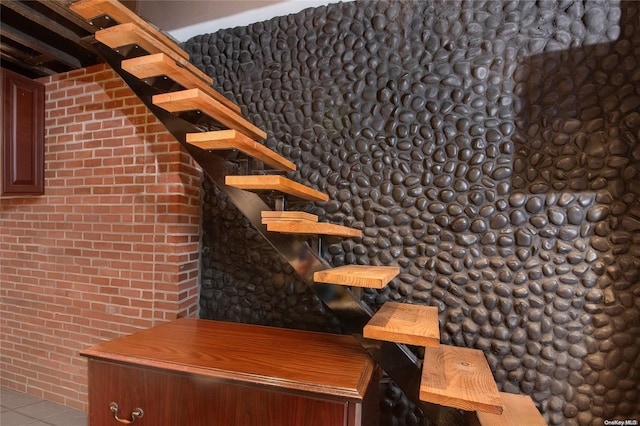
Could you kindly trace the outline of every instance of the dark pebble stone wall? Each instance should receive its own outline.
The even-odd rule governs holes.
[[[639,2],[561,0],[557,1],[428,1],[339,3],[233,29],[198,36],[185,43],[194,63],[213,77],[217,88],[242,106],[245,116],[270,134],[265,144],[295,162],[299,169],[289,177],[329,193],[329,203],[300,205],[325,220],[363,229],[363,238],[329,241],[325,258],[332,264],[400,265],[402,273],[383,290],[366,290],[364,298],[374,308],[389,300],[432,305],[439,308],[443,343],[482,349],[502,391],[530,394],[550,425],[602,425],[605,419],[640,419],[640,30]],[[339,332],[340,326],[213,184],[204,182],[201,317]],[[385,390],[386,425],[426,423],[392,384]]]

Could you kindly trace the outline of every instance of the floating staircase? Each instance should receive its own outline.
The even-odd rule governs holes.
[[[319,271],[314,274],[314,278],[316,282],[328,283],[332,284],[356,287],[371,288],[381,289],[400,273],[399,267],[391,266],[373,266],[351,265],[346,265],[335,268]]]
[[[458,408],[467,411],[476,411],[502,415],[503,409],[502,401],[483,352],[478,350],[443,345],[425,348],[423,371],[420,389],[420,399],[442,405]]]
[[[266,225],[271,222],[280,221],[295,221],[318,222],[319,219],[318,216],[309,213],[297,211],[264,211],[261,213],[262,223]]]
[[[280,156],[273,151],[258,143],[241,133],[235,130],[223,130],[219,131],[194,133],[187,134],[186,141],[191,144],[205,150],[223,150],[234,149],[254,158],[275,169],[283,171],[292,171],[296,170],[295,164],[288,160]]]
[[[177,60],[164,53],[158,53],[143,56],[122,61],[122,69],[142,80],[158,77],[168,78],[179,84],[185,88],[192,87],[199,89],[236,113],[240,113],[240,107],[230,101],[212,88],[213,80],[189,62],[184,64],[182,60]]]
[[[262,224],[267,226],[268,232],[276,232],[293,234],[312,235],[320,235],[359,238],[362,236],[362,231],[357,229],[329,223],[322,223],[318,221],[318,216],[303,212],[288,211],[273,212],[263,211],[261,215],[262,219]],[[319,280],[314,276],[316,282],[332,282]]]
[[[241,189],[256,191],[276,191],[310,201],[321,202],[325,202],[329,200],[328,195],[279,175],[250,175],[248,176],[228,176],[225,180],[227,185]]]
[[[435,307],[394,302],[387,302],[380,308],[364,328],[364,336],[373,339],[391,341],[410,345],[428,347],[439,347],[440,342],[438,318],[438,311]]]
[[[512,394],[501,392],[500,395],[504,409],[502,415],[498,415],[484,412],[467,412],[467,419],[469,426],[515,426],[519,425],[534,426],[546,426],[546,423],[538,411],[530,397],[523,395]]]
[[[330,199],[326,194],[277,174],[237,175],[239,169],[219,154],[233,149],[281,173],[295,171],[296,165],[259,143],[268,136],[242,116],[241,108],[212,88],[213,80],[190,63],[187,54],[177,44],[115,0],[79,0],[68,7],[95,26],[96,49],[194,158],[265,238],[294,268],[302,279],[312,287],[329,284],[344,287],[347,295],[347,314],[343,314],[344,309],[334,311],[342,320],[347,331],[364,336],[360,341],[410,397],[428,411],[424,402],[452,407],[470,412],[469,422],[482,425],[538,426],[545,423],[528,396],[499,393],[483,351],[440,345],[437,307],[387,302],[374,315],[360,298],[359,288],[383,288],[400,273],[398,266],[347,265],[331,268],[304,238],[323,235],[356,238],[363,236],[361,230],[319,221],[317,216],[308,213],[271,209],[258,193],[275,191],[290,196],[321,203]],[[420,360],[405,345],[424,347],[424,360]],[[322,299],[329,308],[334,307],[333,292],[322,292]]]
[[[204,91],[196,88],[186,90],[155,95],[153,98],[153,104],[171,113],[177,113],[197,110],[220,122],[223,125],[240,132],[251,138],[262,140],[266,138],[266,133],[247,121],[235,111],[213,98]]]

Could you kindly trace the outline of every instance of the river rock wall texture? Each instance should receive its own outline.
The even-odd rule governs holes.
[[[383,290],[366,290],[365,299],[374,308],[390,299],[432,305],[439,308],[443,343],[484,350],[501,391],[530,394],[550,425],[594,425],[609,419],[640,419],[640,285],[640,3],[609,1],[430,1],[338,3],[243,27],[198,36],[185,43],[193,62],[215,79],[216,88],[241,105],[246,116],[269,134],[266,145],[298,164],[292,178],[329,193],[330,202],[301,206],[325,220],[363,229],[364,238],[329,241],[325,257],[331,264],[400,265],[402,274]],[[201,307],[203,317],[338,332],[340,326],[216,188],[205,181]],[[417,424],[422,421],[394,388],[386,390],[387,424]]]

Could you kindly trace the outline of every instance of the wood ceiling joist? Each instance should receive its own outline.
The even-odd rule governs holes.
[[[12,0],[0,0],[0,4],[10,9],[24,17],[24,18],[52,31],[62,37],[75,43],[80,43],[81,37],[69,28],[44,15],[32,8],[27,6],[23,3]]]
[[[68,9],[69,0],[0,0],[0,33],[3,63],[11,70],[31,78],[54,74],[93,65],[102,62],[93,45],[93,35],[95,28]]]
[[[86,21],[70,11],[67,6],[68,1],[64,0],[34,0],[48,8],[68,21],[72,23],[78,27],[86,31],[87,33],[92,34],[96,31],[96,28]]]
[[[54,47],[16,29],[4,23],[0,28],[0,36],[14,41],[40,53],[54,60],[62,63],[74,69],[80,68],[83,66],[80,60]]]
[[[2,67],[10,70],[27,76],[31,78],[36,78],[56,73],[55,71],[45,67],[33,66],[27,63],[12,56],[8,55],[2,51],[0,51],[0,62],[2,63]]]
[[[3,60],[10,60],[15,64],[27,69],[36,74],[42,75],[42,76],[56,73],[56,71],[47,67],[40,65],[47,62],[48,58],[41,56],[31,56],[5,43],[0,43],[0,53],[1,51]]]
[[[19,61],[24,61],[30,64],[36,64],[39,62],[35,62],[37,57],[28,54],[18,49],[13,47],[6,43],[0,43],[0,50],[6,55],[14,58]]]

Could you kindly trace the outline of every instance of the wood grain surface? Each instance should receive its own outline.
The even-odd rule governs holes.
[[[230,186],[242,189],[251,190],[272,190],[295,196],[306,200],[319,202],[328,201],[328,195],[284,177],[276,175],[249,175],[245,176],[226,176],[225,183]]]
[[[152,100],[153,104],[170,112],[174,113],[186,111],[198,110],[208,115],[230,129],[237,130],[252,139],[257,140],[262,140],[266,139],[266,133],[201,90],[196,88],[182,91],[159,94],[153,96]]]
[[[440,338],[438,316],[438,311],[437,307],[394,302],[386,302],[373,316],[364,329],[364,337],[374,339],[427,347],[438,347],[440,343]]]
[[[108,15],[120,24],[132,23],[136,26],[164,45],[171,51],[177,55],[187,60],[189,59],[189,54],[178,46],[175,42],[141,18],[123,4],[116,0],[80,0],[68,6],[70,10],[87,20],[91,20],[104,15]]]
[[[261,161],[265,164],[278,170],[287,171],[292,171],[296,170],[295,164],[263,145],[251,139],[245,135],[235,130],[223,130],[218,131],[195,133],[190,133],[185,136],[187,142],[203,149],[215,150],[220,149],[236,149],[252,157]]]
[[[184,61],[178,62],[165,53],[157,53],[124,60],[121,64],[121,68],[140,79],[161,76],[166,76],[187,89],[194,88],[200,89],[232,110],[236,113],[240,114],[240,107],[228,99],[211,87],[213,84],[213,79],[202,72],[189,62]]]
[[[118,416],[130,420],[132,411],[140,407],[145,412],[134,424],[144,426],[300,426],[344,426],[347,412],[351,405],[357,405],[329,399],[313,398],[225,381],[205,377],[115,363],[92,359],[89,366],[89,426],[113,426],[118,424],[109,408],[111,401],[118,404]]]
[[[318,235],[327,235],[345,237],[352,237],[357,238],[362,236],[362,231],[357,229],[330,223],[303,221],[272,221],[267,223],[267,230],[271,232],[275,232],[295,234]]]
[[[491,371],[482,351],[478,350],[444,345],[434,348],[426,347],[425,351],[422,378],[420,388],[420,400],[469,411],[478,411],[501,414],[503,410],[501,399]]]
[[[399,274],[400,269],[396,266],[381,266],[359,265],[346,265],[344,266],[323,270],[314,273],[314,280],[318,282],[335,284],[349,286],[369,288],[382,288],[392,279]]]
[[[482,426],[547,426],[547,424],[542,416],[537,409],[532,399],[526,395],[520,395],[501,392],[500,394],[504,407],[502,415],[493,414],[481,412],[474,413],[477,417],[478,424]]]
[[[375,367],[374,363],[351,336],[347,336],[205,320],[181,319],[157,327],[95,346],[82,352],[84,356],[201,375],[212,378],[233,380],[251,385],[274,387],[338,397],[357,401],[361,400]]]
[[[308,213],[300,211],[261,211],[262,224],[267,224],[268,222],[279,221],[299,221],[314,222],[318,222],[318,216]]]

